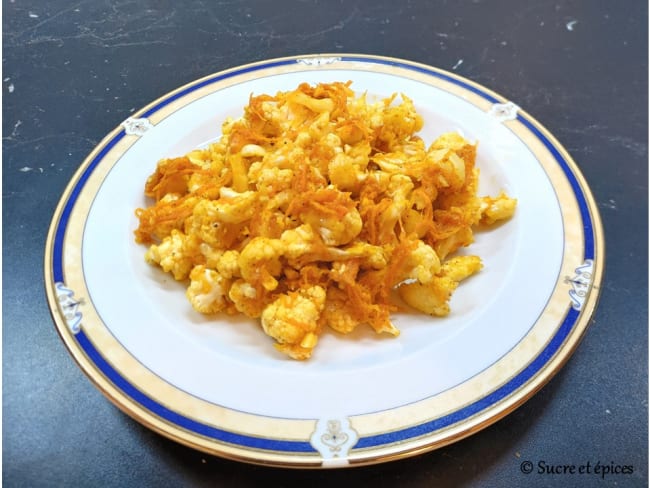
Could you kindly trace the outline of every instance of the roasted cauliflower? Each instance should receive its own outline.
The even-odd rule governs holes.
[[[323,331],[328,328],[344,335],[365,323],[377,332],[397,336],[400,332],[390,321],[391,313],[403,306],[394,301],[395,291],[407,305],[434,317],[450,314],[449,299],[461,281],[482,269],[480,257],[455,255],[457,250],[473,243],[473,229],[508,219],[515,213],[516,200],[502,193],[494,197],[477,195],[479,172],[475,165],[477,147],[456,133],[443,134],[428,146],[417,134],[424,124],[412,100],[401,94],[371,103],[366,94],[355,95],[349,81],[311,85],[304,83],[292,91],[251,96],[241,117],[224,121],[220,140],[183,156],[159,161],[155,171],[144,184],[144,194],[151,199],[151,206],[135,210],[140,223],[134,234],[137,242],[149,246],[144,259],[188,284],[186,294],[193,308],[202,314],[241,313],[260,320],[263,331],[274,340],[277,350],[296,360],[309,359]]]

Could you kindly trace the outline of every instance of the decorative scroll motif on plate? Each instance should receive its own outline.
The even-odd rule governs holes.
[[[318,66],[331,64],[336,62],[341,61],[342,57],[312,57],[308,58],[300,58],[296,60],[297,63],[312,66]]]
[[[565,283],[571,284],[573,288],[569,291],[569,295],[572,301],[572,307],[576,310],[581,311],[592,284],[593,272],[593,260],[587,259],[582,265],[575,269],[576,274],[572,277],[565,277]]]
[[[312,445],[321,455],[323,459],[323,466],[327,466],[346,465],[349,451],[357,442],[359,438],[358,433],[351,427],[349,419],[343,418],[341,419],[322,419],[317,422],[316,428],[310,439]]]
[[[79,305],[83,304],[83,300],[76,300],[74,297],[74,292],[66,287],[63,283],[57,282],[55,285],[57,298],[64,318],[70,330],[73,334],[77,334],[81,329],[82,314],[78,311]]]
[[[145,132],[154,127],[147,118],[134,118],[130,117],[120,124],[124,127],[126,134],[131,135],[142,136]]]
[[[489,111],[488,114],[494,117],[500,122],[511,120],[515,120],[517,117],[517,113],[519,109],[517,105],[511,102],[504,103],[497,103],[492,106]]]

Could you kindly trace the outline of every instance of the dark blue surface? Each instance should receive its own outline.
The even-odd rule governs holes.
[[[8,0],[3,3],[3,479],[8,486],[323,486],[356,484],[366,486],[647,486],[648,317],[647,312],[647,181],[647,1],[615,3],[599,0],[552,2],[483,1],[435,2],[203,1],[169,2]],[[485,430],[443,449],[402,461],[344,471],[310,472],[255,467],[211,457],[168,441],[125,416],[99,393],[72,361],[54,329],[44,297],[42,275],[45,235],[59,198],[79,164],[105,135],[139,108],[171,90],[208,74],[254,61],[282,56],[322,52],[355,52],[399,57],[453,71],[497,92],[516,103],[547,127],[571,153],[593,190],[603,220],[608,250],[601,300],[589,330],[573,357],[552,381],[516,411]],[[580,465],[588,462],[634,466],[632,474],[589,475],[523,474],[519,466],[525,461]]]

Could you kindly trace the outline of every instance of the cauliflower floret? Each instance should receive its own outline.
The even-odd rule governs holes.
[[[230,281],[222,276],[215,270],[209,269],[202,265],[197,265],[192,270],[190,274],[190,285],[186,291],[186,295],[195,310],[205,314],[214,314],[224,309],[227,305],[225,298],[230,285]]]
[[[215,269],[217,266],[217,264],[222,257],[223,251],[215,248],[207,243],[203,242],[198,246],[199,252],[203,255],[205,262],[205,266],[209,268]]]
[[[219,221],[229,223],[239,223],[251,218],[255,211],[255,206],[254,204],[257,199],[257,193],[254,191],[237,192],[230,188],[226,187],[221,187],[219,200],[209,202],[209,211],[213,213],[214,218]]]
[[[241,252],[237,261],[241,272],[241,276],[247,281],[254,284],[261,283],[264,288],[269,291],[274,290],[278,285],[278,281],[274,278],[282,273],[282,265],[279,259],[282,253],[282,245],[280,240],[263,237],[254,237],[244,248]]]
[[[401,174],[395,174],[390,178],[387,192],[392,201],[381,213],[380,218],[379,238],[383,242],[391,241],[391,236],[395,238],[395,227],[398,221],[409,207],[409,196],[414,187],[412,180],[408,176]]]
[[[409,200],[409,196],[414,187],[412,180],[408,176],[401,174],[397,174],[390,177],[387,193],[392,197],[395,207],[400,214],[408,206]]]
[[[335,150],[337,149],[341,150],[342,146],[342,141],[340,137],[336,134],[334,133],[328,133],[322,140],[326,145]]]
[[[374,155],[372,159],[373,162],[378,165],[382,172],[389,174],[402,174],[404,170],[404,164],[403,159],[400,154],[386,153],[379,153]]]
[[[220,256],[215,266],[219,273],[226,278],[231,278],[235,276],[240,276],[239,261],[239,253],[234,250],[227,250]]]
[[[480,256],[468,255],[466,256],[457,256],[449,259],[442,265],[439,275],[449,278],[457,282],[459,282],[479,271],[483,267]]]
[[[309,127],[308,131],[311,138],[315,140],[322,138],[324,134],[328,132],[330,124],[330,113],[326,112],[321,112],[313,121]]]
[[[193,236],[189,236],[184,234],[178,230],[174,229],[169,236],[165,237],[159,245],[151,245],[145,255],[145,260],[151,264],[158,264],[166,272],[171,272],[176,280],[184,280],[189,274],[193,267],[196,257],[199,253],[197,239]]]
[[[293,229],[290,229],[283,232],[280,238],[284,255],[289,259],[293,260],[297,259],[306,254],[309,254],[313,252],[316,245],[316,236],[312,227],[306,223]]]
[[[353,316],[349,308],[349,304],[346,293],[335,287],[329,287],[327,291],[327,299],[322,314],[323,323],[339,333],[347,334],[353,331],[359,323]]]
[[[306,148],[311,144],[312,140],[311,135],[307,132],[300,132],[296,137],[294,143],[298,146],[303,148],[304,149]]]
[[[382,104],[381,121],[376,134],[378,144],[385,146],[388,151],[392,150],[394,145],[420,130],[423,125],[423,119],[416,111],[411,99],[402,94],[402,103],[395,106],[391,106],[392,99],[385,100]]]
[[[200,200],[195,206],[190,217],[187,220],[185,224],[185,232],[196,237],[214,249],[224,249],[229,248],[232,242],[239,236],[241,224],[229,223],[222,222],[216,209],[217,202],[209,200]]]
[[[328,164],[328,175],[332,184],[337,186],[341,191],[357,191],[360,185],[359,176],[362,173],[355,167],[353,159],[350,156],[343,153],[338,153],[332,158]]]
[[[490,225],[500,220],[504,220],[510,218],[514,213],[516,207],[517,201],[516,199],[510,198],[502,192],[496,198],[490,197],[485,197],[481,198],[481,204],[480,208],[481,216],[480,224]]]
[[[290,169],[282,169],[276,167],[262,168],[257,175],[254,176],[258,191],[266,195],[270,195],[290,188],[292,183],[294,172]]]
[[[230,299],[234,304],[236,309],[247,316],[252,318],[256,318],[260,316],[265,306],[265,297],[259,297],[257,291],[253,286],[242,279],[238,279],[233,282],[230,288],[228,295]]]
[[[330,218],[323,220],[319,229],[319,232],[326,245],[336,246],[346,244],[358,236],[362,228],[363,222],[357,208],[352,208],[341,220]]]
[[[209,149],[198,149],[188,153],[187,156],[191,163],[204,169],[211,168],[211,153]]]
[[[356,194],[361,188],[367,173],[369,158],[372,149],[369,142],[365,141],[354,145],[345,144],[342,149],[340,145],[334,148],[335,153],[334,157],[329,160],[327,167],[328,176],[332,185],[343,191],[349,191]]]
[[[466,175],[465,161],[459,157],[456,153],[447,149],[430,151],[426,158],[430,163],[435,165],[438,171],[436,185],[439,189],[447,189],[456,191],[462,189],[465,183]]]
[[[265,333],[277,341],[276,348],[294,359],[304,360],[309,358],[317,342],[319,330],[318,322],[325,303],[326,291],[318,285],[281,295],[263,310],[261,317],[261,322]]]
[[[442,264],[440,272],[431,282],[424,284],[417,282],[404,284],[398,288],[399,295],[409,305],[432,316],[446,316],[450,313],[449,300],[460,281],[481,270],[482,264],[478,256],[457,256]]]
[[[460,151],[464,148],[469,145],[467,140],[460,134],[457,132],[447,132],[440,135],[430,146],[430,150],[437,150],[442,149],[447,150],[449,149],[456,152]]]
[[[432,144],[427,152],[426,158],[429,163],[437,167],[439,171],[437,186],[440,188],[448,188],[452,190],[461,190],[469,180],[473,179],[473,164],[475,160],[477,145],[468,143],[459,133],[450,132],[442,135]]]
[[[430,315],[442,317],[448,315],[450,311],[448,301],[456,288],[458,283],[448,278],[436,278],[435,280],[425,285],[418,282],[404,284],[398,288],[399,295],[407,304],[414,308]]]
[[[435,243],[434,248],[440,259],[444,260],[446,257],[462,247],[468,246],[475,241],[472,229],[468,227],[463,227],[453,234]]]
[[[333,246],[346,244],[356,237],[361,231],[363,222],[354,202],[349,193],[343,192],[331,185],[324,188],[306,192],[295,197],[287,210],[288,215],[299,217],[302,222],[308,224],[319,233],[324,243]]]
[[[419,240],[417,247],[410,255],[406,265],[406,269],[410,268],[405,279],[414,279],[423,284],[427,284],[433,281],[435,276],[441,269],[441,264],[438,256],[433,248]]]
[[[328,217],[323,216],[317,212],[310,212],[302,215],[301,218],[306,222],[311,224],[313,228],[317,231],[326,245],[331,246],[343,245],[348,243],[358,236],[362,228],[363,222],[357,208],[352,208],[341,218],[337,218],[332,216]]]
[[[284,256],[288,259],[290,264],[299,267],[313,261],[335,261],[353,259],[360,259],[361,267],[379,269],[387,266],[387,259],[383,248],[363,242],[354,242],[347,247],[324,246],[319,240],[312,227],[308,224],[304,224],[298,227],[283,232],[280,239]]]

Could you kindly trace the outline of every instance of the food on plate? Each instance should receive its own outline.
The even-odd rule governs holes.
[[[149,246],[144,258],[188,285],[186,294],[193,308],[204,314],[241,313],[260,320],[263,331],[274,340],[278,350],[297,360],[308,359],[326,327],[346,335],[362,324],[371,326],[377,333],[399,334],[390,317],[399,308],[394,289],[405,303],[427,315],[444,316],[450,313],[449,300],[459,283],[482,268],[480,257],[454,253],[473,242],[473,227],[506,220],[514,214],[517,201],[502,193],[494,197],[477,197],[479,171],[475,166],[477,146],[456,133],[444,133],[428,146],[417,134],[424,124],[411,99],[404,95],[373,101],[352,91],[350,81],[311,85],[304,83],[291,91],[251,96],[241,118],[225,120],[218,141],[179,157],[160,160],[143,191],[153,204],[135,211],[140,223],[134,235],[137,242]]]

